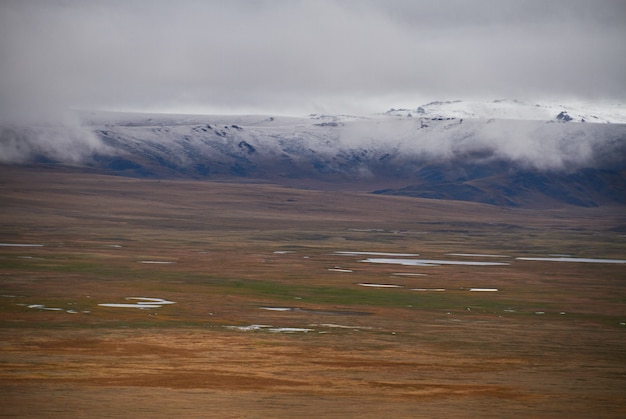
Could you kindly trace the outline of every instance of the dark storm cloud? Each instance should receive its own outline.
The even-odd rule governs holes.
[[[563,98],[623,100],[626,96],[626,9],[624,1],[532,0],[439,0],[435,1],[369,0],[152,1],[7,1],[0,3],[0,110],[5,118],[66,107],[223,112],[336,112],[358,110],[383,110],[391,106],[418,105],[422,100],[460,98]]]

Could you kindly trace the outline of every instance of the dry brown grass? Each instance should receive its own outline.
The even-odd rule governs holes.
[[[44,247],[0,247],[0,375],[3,398],[0,415],[23,417],[320,417],[623,417],[626,413],[626,352],[625,265],[518,261],[514,257],[563,253],[587,257],[625,258],[624,208],[566,209],[547,211],[501,209],[479,204],[292,189],[277,186],[185,181],[152,181],[38,169],[4,168],[0,172],[0,243],[38,243]],[[420,258],[457,259],[446,253],[505,254],[510,265],[417,267],[361,263],[362,257],[336,256],[334,251],[366,251],[420,253]],[[134,296],[166,298],[177,303],[153,310],[100,307],[98,303],[121,303]],[[315,329],[307,333],[276,333],[266,329],[246,332],[228,327],[254,324]],[[358,283],[396,283],[404,289],[367,289]],[[469,293],[468,287],[499,288],[498,293]],[[409,288],[447,288],[446,292],[422,293]],[[53,311],[27,307],[33,303],[64,309]],[[293,311],[264,311],[263,307],[293,307]],[[428,274],[424,276],[392,276],[398,272]],[[176,262],[171,264],[142,264],[144,260]],[[328,270],[337,266],[354,271],[346,273]]]

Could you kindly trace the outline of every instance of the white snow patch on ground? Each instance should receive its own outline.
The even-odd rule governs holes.
[[[306,328],[285,327],[279,327],[275,328],[271,328],[267,330],[274,333],[296,333],[301,332],[306,333],[314,331],[314,329]]]
[[[261,330],[264,328],[268,328],[272,327],[271,325],[251,324],[253,325],[245,326],[223,326],[226,328],[234,330],[245,331],[252,331]]]
[[[156,308],[160,308],[164,305],[175,304],[175,302],[170,301],[159,298],[143,297],[127,297],[126,300],[141,300],[135,303],[101,303],[97,305],[104,307],[129,308],[149,309]]]
[[[311,324],[308,326],[317,327],[335,328],[348,329],[352,329],[356,330],[361,329],[373,329],[370,327],[357,326],[353,326],[334,324],[328,323],[324,323],[322,324]]]
[[[58,311],[64,311],[64,309],[63,308],[49,307],[44,306],[46,305],[36,304],[32,304],[27,306],[29,308],[34,308],[43,310]]]
[[[360,261],[360,262],[396,264],[408,266],[428,266],[451,265],[485,266],[496,266],[509,265],[509,263],[503,262],[470,261],[437,260],[423,259],[401,259],[379,258],[368,258]]]
[[[132,308],[147,309],[158,308],[162,307],[161,305],[153,304],[141,304],[121,303],[102,303],[97,305],[104,307],[128,308]]]
[[[443,288],[412,288],[411,291],[415,291],[428,292],[430,291],[435,292],[443,292],[447,290]]]
[[[22,306],[26,306],[27,308],[34,309],[50,311],[64,311],[68,313],[74,314],[78,312],[77,311],[69,309],[69,310],[63,308],[55,307],[48,307],[42,304],[23,304],[19,303],[21,304],[16,304]]]
[[[277,333],[306,333],[316,331],[310,328],[286,327],[276,327],[269,325],[255,324],[247,326],[224,326],[225,328],[233,330],[244,331],[244,332],[253,331],[266,330],[270,332]]]
[[[625,264],[626,260],[618,259],[602,259],[586,258],[564,257],[518,257],[517,260],[534,261],[542,261],[565,262],[569,262],[592,263],[602,263],[621,264]]]
[[[169,261],[160,261],[142,260],[144,261],[139,261],[139,263],[148,264],[174,264],[177,262]]]
[[[366,287],[386,288],[403,288],[402,286],[393,284],[384,284],[366,283],[359,283],[358,285]]]
[[[333,267],[335,268],[330,268],[328,269],[329,271],[338,272],[348,273],[352,273],[353,271],[349,269],[346,269],[338,267]]]
[[[271,311],[290,311],[294,310],[293,308],[285,307],[258,307],[261,309]]]
[[[333,253],[338,255],[353,256],[387,256],[408,257],[419,256],[419,254],[407,253],[395,253],[379,252],[375,252],[345,251],[337,251]]]
[[[451,256],[470,257],[481,257],[502,258],[508,258],[511,257],[506,255],[488,254],[482,254],[462,253],[448,253],[447,255]]]
[[[143,300],[136,303],[139,304],[160,304],[164,305],[171,304],[175,304],[175,302],[170,301],[159,298],[143,297],[127,297],[126,300]]]

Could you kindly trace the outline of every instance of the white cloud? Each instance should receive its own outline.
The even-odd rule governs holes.
[[[350,112],[382,110],[392,106],[417,105],[423,100],[478,97],[499,98],[538,98],[543,97],[623,100],[626,96],[626,6],[620,1],[538,0],[414,1],[389,0],[233,1],[9,1],[0,4],[0,110],[4,115],[26,112],[34,106],[42,108],[73,107],[173,111],[306,113],[311,112]]]

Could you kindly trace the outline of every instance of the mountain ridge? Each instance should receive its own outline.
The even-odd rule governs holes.
[[[437,118],[509,119],[546,121],[555,120],[563,122],[608,123],[622,124],[626,123],[626,106],[620,104],[614,105],[579,103],[569,103],[565,104],[557,102],[535,103],[531,104],[514,99],[512,100],[503,99],[490,101],[466,101],[462,100],[440,101],[433,101],[412,109],[399,109],[391,108],[384,114],[396,116],[411,116]]]
[[[241,181],[265,181],[301,187],[359,189],[374,193],[472,201],[504,206],[575,206],[626,205],[626,124],[565,121],[560,111],[549,120],[444,117],[440,111],[447,106],[461,106],[462,102],[432,102],[421,116],[400,115],[401,111],[370,116],[312,114],[306,117],[251,115],[223,116],[104,113],[81,113],[81,127],[71,126],[65,134],[61,128],[31,126],[24,130],[4,128],[0,135],[0,156],[22,156],[3,163],[23,163],[68,164],[116,175],[157,178],[227,179]],[[438,113],[429,114],[435,107]]]

